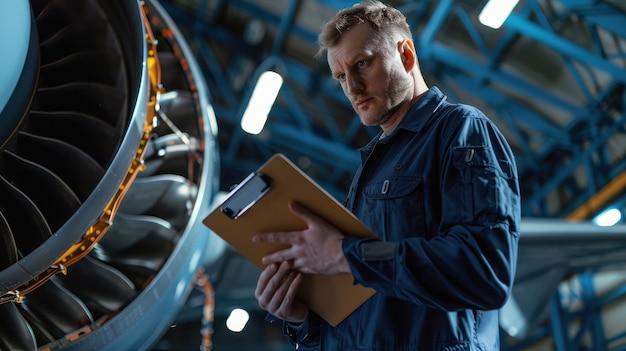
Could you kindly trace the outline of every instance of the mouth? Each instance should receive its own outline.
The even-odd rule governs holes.
[[[366,107],[370,102],[373,99],[371,98],[363,98],[355,101],[355,107],[358,109],[362,109]]]

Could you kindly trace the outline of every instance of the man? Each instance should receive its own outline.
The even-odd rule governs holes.
[[[474,107],[449,103],[437,87],[428,88],[420,71],[416,52],[405,17],[397,10],[376,1],[367,1],[339,12],[320,33],[320,52],[327,51],[327,59],[333,77],[338,80],[363,124],[381,126],[380,134],[360,151],[361,165],[354,177],[345,205],[377,235],[381,240],[356,238],[344,233],[298,204],[291,204],[291,211],[309,226],[303,231],[257,234],[253,241],[288,243],[291,247],[266,256],[263,261],[267,266],[260,275],[255,294],[261,308],[284,322],[284,334],[297,347],[318,347],[322,350],[419,350],[499,350],[498,310],[509,296],[515,273],[520,216],[520,194],[513,155],[506,141],[493,123]],[[331,327],[295,298],[304,274],[332,274],[351,273],[355,283],[376,289],[377,293],[335,327]]]

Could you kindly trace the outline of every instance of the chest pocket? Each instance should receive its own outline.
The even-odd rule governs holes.
[[[363,192],[362,218],[367,225],[384,240],[396,240],[423,233],[424,223],[423,182],[421,178],[401,176],[393,176],[386,178],[378,178],[368,183]]]

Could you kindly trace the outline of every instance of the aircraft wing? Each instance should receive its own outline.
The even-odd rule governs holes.
[[[626,263],[626,225],[603,227],[588,221],[571,221],[560,219],[540,219],[526,218],[522,220],[516,277],[511,298],[500,311],[500,326],[511,336],[520,338],[526,335],[547,316],[550,299],[554,297],[560,283],[569,276],[587,268],[620,269],[620,264]]]

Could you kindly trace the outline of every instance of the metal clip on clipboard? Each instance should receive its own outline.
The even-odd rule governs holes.
[[[258,172],[254,172],[249,175],[239,184],[233,189],[221,206],[221,211],[226,215],[232,219],[237,219],[242,215],[267,193],[271,189],[269,178],[263,174]]]

